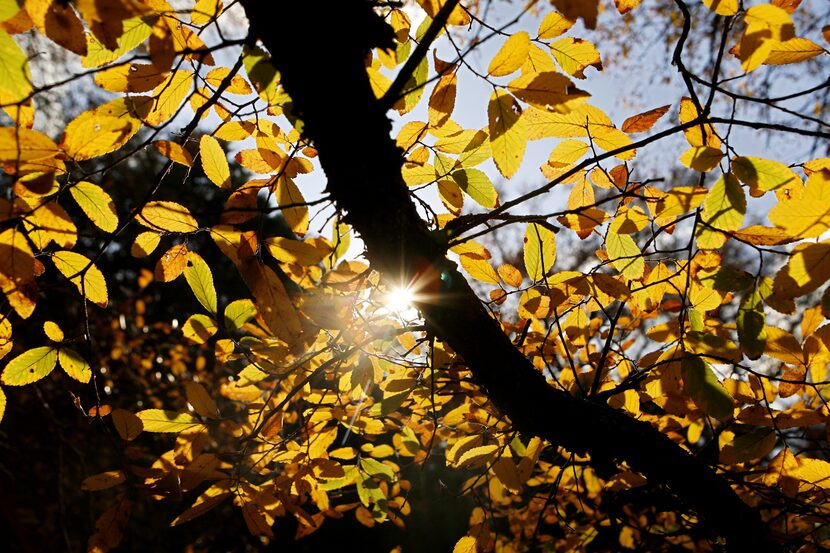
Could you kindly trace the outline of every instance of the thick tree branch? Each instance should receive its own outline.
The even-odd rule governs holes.
[[[713,469],[684,451],[652,426],[597,402],[579,399],[551,387],[517,348],[487,311],[417,213],[401,176],[402,154],[390,137],[391,125],[381,104],[376,100],[365,71],[365,57],[370,48],[391,39],[391,32],[363,0],[280,2],[240,0],[248,14],[253,34],[269,49],[282,76],[282,82],[317,149],[328,180],[328,191],[336,205],[347,212],[347,220],[363,238],[370,263],[387,277],[405,282],[425,272],[440,276],[441,301],[417,305],[437,337],[459,353],[490,397],[522,433],[539,436],[579,454],[589,453],[595,463],[625,462],[652,481],[667,486],[682,504],[698,513],[704,525],[727,541],[731,550],[775,551],[758,511],[746,505]]]

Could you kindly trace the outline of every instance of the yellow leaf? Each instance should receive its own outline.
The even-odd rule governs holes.
[[[38,171],[43,172],[64,172],[65,168],[64,162],[55,157],[63,154],[62,150],[47,136],[37,131],[18,127],[1,127],[0,132],[0,163],[9,174],[24,174]]]
[[[602,71],[602,64],[600,55],[595,46],[591,43],[578,38],[566,37],[553,42],[550,46],[551,51],[554,57],[564,72],[581,79],[585,79],[584,70],[589,67],[594,67],[598,70]]]
[[[177,143],[165,140],[158,140],[153,142],[153,145],[159,153],[174,162],[191,168],[193,164],[193,156],[185,149]]]
[[[192,232],[199,229],[198,223],[187,208],[175,202],[161,201],[151,201],[143,208],[139,215],[139,222],[143,225],[153,229],[169,232],[186,233]]]
[[[49,339],[55,342],[60,342],[64,340],[64,334],[62,330],[58,324],[52,321],[46,321],[43,326],[44,332]]]
[[[547,39],[554,38],[563,34],[569,30],[573,26],[574,22],[566,18],[556,11],[552,11],[541,21],[538,31],[538,39]]]
[[[97,491],[107,489],[113,487],[126,481],[126,476],[123,471],[116,470],[101,473],[88,477],[81,483],[81,490],[88,491]]]
[[[608,257],[612,264],[626,279],[633,280],[638,280],[643,277],[645,266],[641,251],[632,237],[627,234],[620,234],[609,231],[606,237],[606,248]]]
[[[488,109],[490,144],[495,164],[500,173],[506,178],[512,177],[519,168],[524,154],[527,138],[525,126],[520,107],[516,101],[510,94],[497,90],[491,96]]]
[[[732,233],[737,239],[756,245],[785,245],[796,240],[783,230],[778,228],[753,225],[737,230]]]
[[[541,281],[553,267],[556,255],[556,249],[555,234],[547,228],[532,222],[528,227],[524,236],[523,257],[526,270],[530,279],[535,282]]]
[[[12,18],[21,10],[21,6],[22,2],[19,0],[2,0],[0,3],[0,22],[2,22]]]
[[[0,103],[4,104],[20,102],[32,92],[32,82],[29,72],[27,56],[5,30],[0,29]]]
[[[95,82],[99,87],[112,92],[142,93],[151,91],[167,78],[167,71],[161,71],[153,65],[147,64],[125,64],[113,67],[95,74]]]
[[[216,19],[222,12],[223,8],[221,0],[197,0],[191,13],[191,22],[193,25],[202,26]]]
[[[452,11],[447,21],[447,25],[467,25],[470,23],[471,19],[469,15],[459,4]],[[434,19],[441,8],[446,2],[446,0],[417,0],[418,3],[431,19]]]
[[[145,257],[152,253],[158,245],[160,241],[160,235],[155,232],[147,231],[139,234],[135,240],[131,247],[131,255],[138,258]]]
[[[7,402],[5,394],[2,389],[1,387],[0,389],[0,422],[2,421],[5,411],[6,406],[6,402]]]
[[[0,376],[0,380],[4,384],[12,386],[18,386],[25,385],[40,380],[49,374],[54,368],[57,361],[57,351],[54,347],[45,346],[31,349],[26,351],[9,361],[5,368]]]
[[[206,418],[215,419],[219,417],[219,411],[216,404],[202,385],[196,382],[189,381],[185,383],[185,389],[188,402],[198,414]]]
[[[116,60],[146,40],[152,32],[152,26],[148,24],[140,17],[134,17],[123,21],[123,34],[117,38],[117,46],[114,50],[110,50],[91,33],[87,33],[87,55],[82,58],[82,66],[86,68],[100,67]]]
[[[28,291],[29,285],[34,279],[35,261],[34,255],[26,239],[26,234],[15,228],[11,228],[0,233],[0,287],[11,305],[22,318],[28,318],[34,309],[36,303]]]
[[[169,120],[178,110],[185,98],[191,93],[194,82],[194,75],[191,70],[181,69],[174,72],[153,91],[154,100],[153,107],[146,117],[145,123],[151,126],[157,126]]]
[[[209,180],[221,188],[231,188],[231,182],[229,166],[224,151],[218,141],[210,135],[203,135],[200,140],[200,151],[201,163],[204,171]]]
[[[224,500],[232,495],[231,488],[232,481],[228,480],[223,480],[211,486],[196,499],[192,506],[177,517],[169,525],[174,526],[182,524],[198,517],[206,513],[215,507]]]
[[[256,299],[258,309],[268,327],[279,337],[289,343],[293,343],[299,336],[302,329],[298,315],[281,281],[271,268],[264,265],[255,258],[241,262],[239,268],[244,280]]]
[[[769,220],[777,226],[783,229],[793,238],[810,238],[820,236],[830,227],[830,199],[807,197],[796,199],[782,200],[771,209],[768,215]],[[809,182],[805,194],[810,188]]]
[[[774,280],[774,290],[776,294],[786,298],[793,298],[802,296],[814,291],[830,279],[830,242],[823,242],[815,244],[801,244],[794,249],[787,265],[778,272]]]
[[[497,272],[501,279],[507,284],[515,288],[521,287],[523,277],[521,271],[512,265],[507,263],[504,263],[498,267]]]
[[[0,320],[0,359],[6,356],[11,350],[13,346],[12,333],[12,326],[7,315]]]
[[[619,13],[624,15],[640,5],[641,0],[614,0]]]
[[[513,95],[521,100],[537,107],[545,109],[549,106],[556,111],[566,113],[584,103],[590,95],[574,87],[570,79],[554,70],[535,73],[526,72],[509,83],[507,88]]]
[[[111,417],[116,430],[123,440],[133,441],[143,430],[143,424],[142,420],[132,413],[124,409],[119,409],[112,410]]]
[[[499,284],[499,278],[496,272],[486,259],[473,255],[460,255],[459,258],[462,266],[470,276],[480,281],[495,284]]]
[[[708,172],[717,167],[723,157],[723,154],[720,149],[714,148],[707,146],[691,147],[680,156],[679,161],[685,166],[699,172]]]
[[[799,189],[803,186],[801,178],[791,169],[782,163],[757,157],[746,156],[733,159],[732,164],[732,171],[742,182],[750,187],[764,191],[771,191]]]
[[[52,242],[61,247],[70,248],[75,245],[77,238],[77,228],[64,208],[55,201],[51,201],[34,207],[25,219],[25,227],[29,232],[29,237],[38,249],[43,250]]]
[[[276,188],[276,199],[278,204],[282,209],[281,213],[294,233],[300,236],[304,236],[308,230],[309,220],[308,207],[302,194],[292,179],[282,174],[277,181]]]
[[[442,75],[430,96],[428,104],[428,114],[431,127],[439,127],[448,121],[455,105],[457,90],[457,76],[454,70]]]
[[[721,141],[717,136],[714,129],[711,124],[706,123],[702,123],[689,128],[684,129],[684,135],[691,146],[695,147],[708,146],[712,148],[720,149],[721,145]],[[692,100],[687,97],[682,97],[680,105],[679,118],[681,123],[688,123],[698,118],[699,113]]]
[[[548,159],[548,164],[554,167],[568,167],[580,159],[589,152],[590,146],[584,142],[579,140],[564,140],[557,145],[551,153]]]
[[[52,260],[59,272],[71,281],[78,289],[80,293],[90,301],[102,307],[106,307],[108,299],[106,282],[102,273],[86,256],[70,251],[58,251],[52,256]]]
[[[218,331],[218,324],[209,316],[202,314],[194,314],[186,320],[182,327],[182,331],[185,338],[197,344],[204,344]]]
[[[494,444],[482,446],[474,447],[466,451],[460,455],[455,465],[456,468],[460,468],[481,466],[487,464],[498,454],[501,449],[499,445]]]
[[[150,432],[171,433],[177,433],[192,430],[202,429],[203,425],[196,418],[191,415],[183,413],[178,413],[174,411],[155,409],[147,409],[135,414],[142,422],[144,431]]]
[[[739,51],[740,55],[742,69],[747,73],[751,72],[763,64],[771,52],[773,44],[776,42],[773,38],[773,34],[769,27],[763,23],[749,23],[741,38]]]
[[[460,539],[454,546],[453,553],[477,553],[478,551],[475,537],[465,536]]]
[[[512,73],[521,67],[527,57],[530,45],[530,38],[527,32],[522,31],[511,36],[500,49],[490,62],[488,70],[488,74],[494,76],[503,76]]]
[[[61,348],[58,353],[58,361],[66,374],[75,379],[83,383],[87,383],[90,381],[92,374],[90,366],[84,358],[77,352],[70,348]]]
[[[242,76],[238,75],[234,75],[231,79],[229,86],[225,90],[225,92],[235,94],[249,94],[253,92],[250,86]],[[218,88],[221,84],[230,74],[230,69],[226,67],[218,67],[208,72],[204,79],[215,88]]]
[[[118,218],[112,198],[103,189],[96,185],[85,181],[81,181],[74,184],[70,189],[72,196],[87,216],[97,227],[106,232],[111,233],[115,231],[118,225]]]
[[[722,16],[731,16],[737,14],[739,6],[738,4],[738,0],[703,0],[703,2],[709,9]]]
[[[598,0],[551,0],[551,2],[557,10],[561,12],[568,19],[575,21],[579,18],[583,19],[586,28],[590,29],[594,29],[596,25],[599,5]]]
[[[769,65],[782,65],[802,62],[827,52],[825,49],[808,39],[799,37],[794,37],[784,41],[773,41],[768,54],[765,59],[764,64]]]
[[[314,265],[321,262],[325,257],[331,253],[329,248],[319,248],[311,243],[279,237],[270,237],[265,240],[266,247],[273,257],[279,261],[285,263],[295,263],[306,266]]]
[[[200,304],[211,313],[215,314],[217,310],[217,295],[215,290],[213,276],[210,268],[201,256],[192,251],[187,253],[187,263],[183,271],[186,279]]]

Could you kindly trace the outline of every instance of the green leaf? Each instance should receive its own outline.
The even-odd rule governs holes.
[[[377,460],[368,457],[360,459],[360,466],[363,471],[372,476],[388,482],[394,482],[397,478],[392,468]]]
[[[70,348],[61,348],[58,353],[58,359],[61,366],[66,374],[75,379],[83,383],[87,383],[90,381],[92,374],[89,363],[77,352]]]
[[[740,229],[747,207],[745,193],[735,177],[728,173],[719,178],[708,193],[704,202],[703,219],[710,225],[718,229],[730,231]]]
[[[756,289],[746,295],[739,308],[736,320],[738,337],[741,348],[746,356],[750,359],[758,359],[764,352],[766,340],[765,326],[765,315],[761,296]]]
[[[238,329],[256,315],[256,307],[252,301],[248,299],[240,299],[232,302],[225,308],[224,315],[224,321],[226,329],[230,331]]]
[[[498,205],[498,194],[489,178],[483,171],[476,169],[461,169],[452,173],[451,177],[462,190],[481,206],[489,209],[494,208]]]
[[[645,266],[641,251],[632,237],[627,234],[620,234],[609,230],[606,239],[606,248],[608,257],[615,269],[616,269],[629,280],[637,280],[643,277]]]
[[[187,264],[184,270],[185,277],[200,304],[212,314],[217,313],[217,295],[215,290],[213,277],[210,268],[201,256],[192,252],[188,252],[188,257]]]
[[[706,413],[720,420],[725,420],[731,417],[733,413],[734,403],[732,398],[720,382],[710,366],[697,355],[686,352],[681,363],[681,370],[686,390],[696,405]]]
[[[191,415],[183,413],[178,413],[174,411],[155,409],[147,409],[135,414],[142,422],[144,431],[150,432],[169,433],[177,433],[185,431],[203,428],[203,425],[196,418]]]
[[[17,356],[8,363],[0,378],[3,384],[15,386],[25,385],[40,380],[49,374],[55,367],[57,360],[57,351],[54,347],[45,346],[31,349]]]

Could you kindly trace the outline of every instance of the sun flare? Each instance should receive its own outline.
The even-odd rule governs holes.
[[[386,295],[385,302],[385,308],[390,312],[402,315],[415,309],[412,304],[415,298],[413,292],[407,287],[395,287]]]

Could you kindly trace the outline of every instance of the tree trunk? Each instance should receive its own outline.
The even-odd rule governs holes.
[[[366,246],[366,257],[389,281],[408,282],[427,265],[442,275],[440,300],[417,305],[434,334],[458,353],[497,407],[509,417],[516,429],[527,435],[535,435],[580,454],[588,453],[595,463],[624,462],[652,482],[665,485],[683,505],[695,511],[711,533],[726,539],[729,550],[775,551],[759,512],[745,504],[721,476],[652,427],[604,404],[576,398],[550,386],[490,316],[454,264],[445,258],[445,250],[417,213],[401,175],[402,155],[390,135],[391,124],[379,102],[375,98],[365,70],[365,58],[370,48],[381,43],[391,31],[363,0],[276,2],[241,0],[251,22],[251,37],[261,40],[271,53],[282,82],[305,126],[305,134],[313,141],[328,180],[328,190],[337,207],[346,213],[346,221],[359,233]]]

